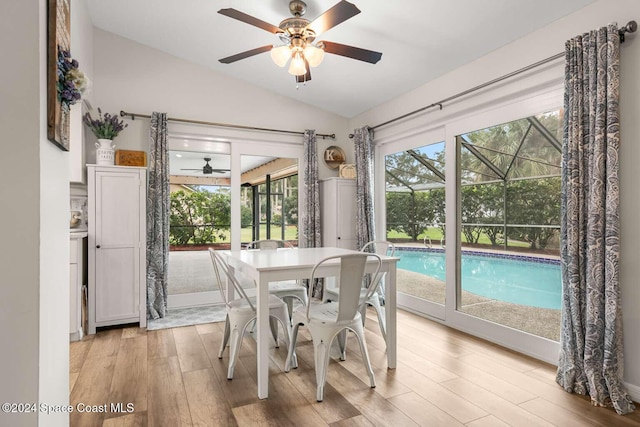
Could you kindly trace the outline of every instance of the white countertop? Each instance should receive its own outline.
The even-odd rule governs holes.
[[[88,236],[88,232],[86,230],[82,231],[83,230],[79,230],[77,231],[71,231],[70,234],[70,238],[73,239],[80,239]]]

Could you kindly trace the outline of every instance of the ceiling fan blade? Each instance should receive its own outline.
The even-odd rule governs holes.
[[[346,1],[342,0],[331,8],[326,11],[310,23],[306,28],[313,30],[318,35],[351,18],[361,12],[355,5]]]
[[[225,9],[220,9],[218,13],[265,30],[275,34],[283,32],[279,27],[276,26],[244,13],[232,8],[227,8]]]
[[[364,49],[333,42],[323,41],[325,52],[347,57],[358,60],[374,64],[378,62],[382,58],[382,53]]]
[[[194,169],[183,169],[185,168],[179,170],[188,171],[202,171],[202,168]]]
[[[253,56],[261,53],[266,52],[271,50],[273,46],[271,45],[267,45],[261,47],[250,50],[220,59],[219,62],[227,64]]]
[[[297,83],[305,83],[311,80],[310,66],[309,65],[306,59],[305,58],[306,73],[302,75],[295,76],[296,82]]]

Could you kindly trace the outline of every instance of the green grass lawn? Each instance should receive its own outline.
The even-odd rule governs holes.
[[[298,239],[298,229],[296,225],[285,226],[285,240],[290,241],[294,241]],[[241,229],[241,242],[252,242],[252,227],[246,227]],[[281,240],[281,235],[282,227],[272,226],[271,229],[271,239]],[[216,243],[230,243],[230,232],[224,232],[224,239],[216,241]],[[260,239],[266,239],[266,225],[261,225],[260,230]]]
[[[439,244],[443,238],[442,229],[435,227],[430,227],[425,232],[420,234],[417,241],[423,243],[426,236],[430,239],[432,244]],[[393,241],[395,240],[410,239],[409,235],[405,233],[402,233],[392,230],[387,233],[387,239]],[[510,247],[530,247],[529,243],[525,242],[509,240],[507,245]],[[487,245],[491,245],[491,241],[485,233],[481,233],[478,244]],[[468,243],[463,233],[461,233],[461,243]]]

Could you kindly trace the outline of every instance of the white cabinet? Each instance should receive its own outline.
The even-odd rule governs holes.
[[[96,327],[139,322],[140,327],[146,327],[146,169],[135,167],[88,165],[88,247],[89,263],[88,334],[95,334]]]
[[[329,178],[320,182],[321,212],[322,242],[323,246],[328,247],[337,247],[357,250],[356,231],[356,183],[354,179],[336,178]]]
[[[87,233],[78,232],[80,233],[71,233],[70,246],[70,334],[70,341],[76,341],[82,339],[83,335],[82,312],[83,290],[85,271],[86,267],[84,257]]]

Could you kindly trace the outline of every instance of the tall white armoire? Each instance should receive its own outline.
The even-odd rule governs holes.
[[[139,323],[141,328],[146,326],[146,168],[121,166],[87,165],[88,199],[88,334],[94,334],[97,327],[131,323]]]
[[[321,215],[322,243],[324,247],[336,247],[348,249],[358,250],[356,236],[356,183],[355,179],[340,178],[330,178],[320,181]]]

